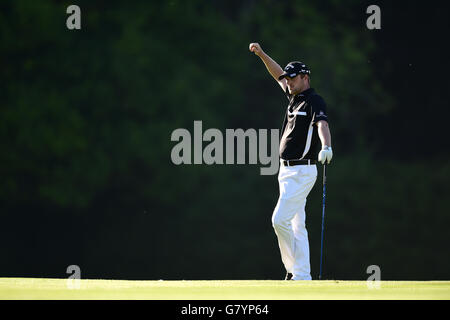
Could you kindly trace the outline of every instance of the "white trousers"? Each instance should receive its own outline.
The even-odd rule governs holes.
[[[308,234],[305,225],[305,214],[306,198],[313,187],[317,177],[317,168],[315,164],[309,165],[284,166],[280,164],[278,178],[280,195],[272,216],[272,224],[276,233],[281,254],[281,258],[287,272],[294,274],[292,280],[311,280]]]

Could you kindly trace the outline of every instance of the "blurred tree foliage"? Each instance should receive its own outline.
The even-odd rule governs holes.
[[[193,133],[193,120],[203,120],[203,130],[210,128],[280,128],[286,101],[278,86],[268,75],[262,62],[248,51],[248,43],[257,42],[282,66],[293,60],[303,60],[312,68],[312,85],[328,102],[335,157],[329,175],[326,234],[326,277],[343,279],[365,279],[367,265],[380,264],[383,279],[448,279],[449,258],[440,256],[449,241],[444,229],[449,221],[445,202],[440,201],[448,191],[449,166],[437,154],[433,172],[427,172],[431,162],[400,162],[383,156],[385,145],[397,145],[389,126],[384,134],[381,128],[391,124],[390,117],[401,101],[384,86],[371,59],[376,56],[376,38],[365,29],[365,8],[357,1],[348,1],[345,10],[336,0],[318,5],[305,1],[180,1],[148,2],[80,1],[83,29],[70,32],[65,26],[67,1],[33,1],[19,0],[0,3],[1,89],[0,134],[2,149],[0,157],[2,183],[0,187],[2,230],[0,238],[7,259],[0,264],[1,276],[64,276],[65,268],[72,263],[80,265],[84,277],[152,279],[209,279],[280,278],[283,271],[270,219],[278,194],[277,176],[259,176],[259,166],[173,165],[170,158],[172,130],[186,128]],[[317,269],[320,228],[320,176],[307,204],[313,276]],[[360,12],[360,21],[348,12]]]

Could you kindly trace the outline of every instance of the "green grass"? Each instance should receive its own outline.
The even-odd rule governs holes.
[[[336,299],[345,299],[360,300],[367,299],[402,300],[406,299],[429,300],[450,300],[450,281],[380,281],[380,288],[368,288],[366,281],[337,281],[333,280],[311,281],[238,280],[228,281],[138,281],[114,280],[79,280],[79,288],[69,288],[68,279],[12,278],[0,278],[0,299],[5,300],[35,299],[54,300],[81,299],[85,300],[96,299],[129,299],[138,300],[143,299],[158,300],[284,300],[319,299],[323,300]]]

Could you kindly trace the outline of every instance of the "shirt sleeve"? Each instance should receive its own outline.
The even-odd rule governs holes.
[[[323,120],[328,122],[328,118],[326,109],[327,109],[325,101],[320,96],[316,95],[310,100],[312,110],[313,118],[313,124],[318,124],[316,123],[322,120]]]

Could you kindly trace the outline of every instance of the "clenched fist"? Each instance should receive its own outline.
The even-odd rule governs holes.
[[[260,43],[250,43],[249,48],[250,51],[254,53],[258,56],[264,51],[262,50],[260,45],[258,44]]]

